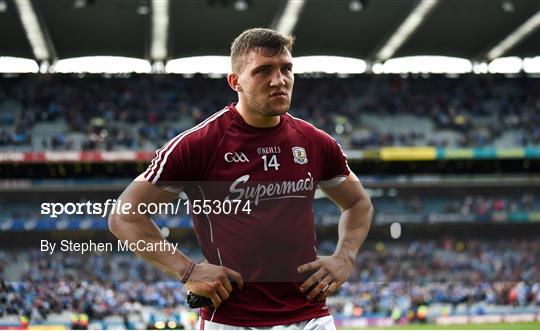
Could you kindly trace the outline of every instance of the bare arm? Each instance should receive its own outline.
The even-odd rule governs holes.
[[[141,204],[160,203],[164,203],[173,201],[177,195],[157,187],[153,185],[140,176],[128,186],[120,196],[118,200],[123,204],[129,203],[132,207],[124,214],[111,214],[109,217],[109,229],[117,238],[124,241],[135,242],[142,240],[148,243],[156,243],[161,242],[166,239],[162,235],[160,230],[148,215],[138,213],[137,206]],[[179,251],[171,252],[167,250],[161,251],[134,251],[138,256],[153,264],[153,265],[174,278],[181,277],[190,265],[190,259]]]
[[[147,243],[157,243],[165,240],[156,224],[152,221],[148,215],[139,213],[137,206],[143,204],[172,202],[177,195],[162,189],[146,181],[144,177],[140,176],[128,186],[118,199],[122,204],[129,203],[132,207],[124,214],[110,214],[109,219],[109,229],[118,239],[133,242],[143,240]],[[201,263],[195,266],[185,286],[192,292],[210,298],[216,308],[222,301],[228,298],[233,289],[229,278],[233,279],[241,290],[243,283],[241,275],[237,272],[228,268],[205,263]],[[178,279],[182,277],[192,263],[189,258],[179,251],[172,252],[165,250],[163,251],[134,251],[138,256],[149,262],[172,277]]]
[[[347,179],[341,184],[335,187],[324,190],[328,197],[340,208],[342,213],[339,221],[338,230],[339,239],[336,248],[335,255],[341,255],[349,260],[354,264],[359,249],[366,238],[370,227],[373,209],[370,199],[357,177],[352,172]]]
[[[333,255],[329,257],[322,257],[315,261],[303,265],[299,267],[299,272],[303,272],[314,270],[315,272],[301,287],[301,291],[305,291],[315,284],[318,283],[307,295],[308,299],[313,299],[317,297],[321,300],[323,300],[345,282],[348,278],[354,266],[357,254],[360,248],[367,236],[370,227],[373,209],[370,199],[356,176],[352,172],[344,182],[334,187],[323,190],[327,195],[341,210],[341,216],[339,221],[338,230],[339,237],[336,249]]]

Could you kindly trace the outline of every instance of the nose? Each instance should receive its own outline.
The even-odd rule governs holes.
[[[285,86],[286,84],[285,77],[281,71],[280,70],[276,70],[272,77],[270,84],[270,86]]]

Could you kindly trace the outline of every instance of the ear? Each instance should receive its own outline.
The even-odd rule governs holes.
[[[242,92],[242,89],[240,85],[239,84],[239,78],[238,74],[234,73],[229,73],[227,77],[227,80],[230,87],[234,90],[238,92]]]

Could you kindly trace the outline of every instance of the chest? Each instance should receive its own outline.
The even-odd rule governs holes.
[[[242,176],[249,175],[250,180],[261,181],[273,181],[296,180],[308,177],[318,178],[319,172],[319,159],[317,147],[300,134],[292,132],[283,132],[279,134],[254,136],[249,138],[238,136],[233,133],[225,137],[222,143],[213,150],[213,158],[206,172],[206,180],[234,180]]]

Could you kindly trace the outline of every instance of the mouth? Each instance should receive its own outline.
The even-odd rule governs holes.
[[[270,94],[271,99],[272,98],[276,97],[280,97],[284,98],[288,97],[288,94],[286,92],[282,91],[277,91]]]

